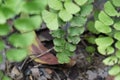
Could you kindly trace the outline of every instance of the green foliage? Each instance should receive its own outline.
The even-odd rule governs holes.
[[[117,16],[118,13],[117,12],[114,7],[110,1],[107,1],[104,6],[104,11],[110,16]]]
[[[95,25],[96,30],[102,33],[110,33],[112,31],[110,27],[111,26],[106,25],[99,21],[97,21],[96,20]]]
[[[93,33],[92,35],[94,35],[94,34],[98,36],[100,36],[95,38],[95,44],[97,45],[97,49],[99,53],[106,56],[107,55],[109,55],[109,57],[106,57],[103,61],[104,64],[107,65],[112,66],[112,68],[107,72],[111,75],[115,76],[115,80],[119,80],[120,78],[120,65],[119,67],[120,61],[120,34],[119,29],[120,31],[120,26],[119,26],[120,24],[119,19],[116,18],[119,18],[119,13],[117,9],[120,5],[119,3],[120,1],[118,0],[111,0],[106,2],[105,2],[103,10],[102,10],[95,15],[95,23],[91,21],[92,22],[88,22],[87,27],[89,31]],[[87,39],[89,43],[94,44],[90,41],[94,41],[91,39]]]
[[[8,34],[10,31],[10,26],[9,26],[6,24],[0,24],[0,36],[4,36]]]
[[[76,45],[80,42],[81,38],[80,40],[80,35],[84,32],[85,28],[83,27],[85,24],[87,20],[87,18],[92,11],[93,10],[93,6],[90,4],[93,2],[88,2],[88,0],[74,0],[76,1],[68,0],[64,1],[58,0],[60,1],[55,0],[55,3],[59,5],[52,5],[50,5],[54,3],[48,3],[50,7],[51,8],[55,10],[49,10],[55,14],[58,14],[57,18],[58,20],[59,25],[61,25],[64,27],[60,27],[55,30],[55,29],[51,32],[52,36],[56,39],[53,40],[54,46],[54,48],[57,53],[57,57],[59,62],[62,63],[68,63],[70,60],[70,58],[73,54],[76,49]],[[62,2],[62,6],[61,8],[61,4]],[[63,21],[62,23],[59,21]],[[47,20],[46,23],[47,25]],[[56,8],[54,7],[56,6]],[[50,21],[51,23],[51,20]]]
[[[66,1],[64,4],[66,11],[70,13],[71,14],[75,14],[79,12],[80,11],[80,7],[76,5],[76,4],[71,1]]]
[[[117,30],[120,30],[120,21],[118,22],[116,22],[113,27]]]
[[[88,0],[75,0],[76,3],[81,6],[85,4]]]
[[[55,10],[61,10],[63,8],[62,3],[61,1],[57,0],[48,0],[48,3],[49,7]]]
[[[6,52],[6,56],[9,61],[14,62],[19,62],[23,60],[27,55],[27,50],[25,49],[10,49]]]
[[[119,72],[120,74],[120,66],[118,65],[114,65],[109,71],[110,76],[111,75],[115,75],[114,76],[118,74]]]
[[[64,21],[66,22],[71,20],[73,16],[71,15],[73,14],[71,14],[64,9],[62,9],[59,13],[59,17]]]
[[[36,29],[37,29],[41,28],[39,26],[41,25],[42,21],[40,16],[38,15],[36,16],[35,16],[24,18],[26,17],[17,19],[14,21],[15,28],[21,32],[25,32],[32,31]]]
[[[50,30],[57,30],[59,26],[58,27],[58,23],[57,14],[50,12],[45,10],[45,11],[42,12],[43,19],[45,22],[47,26]]]
[[[120,0],[112,0],[113,4],[117,7],[120,7]]]
[[[106,25],[112,25],[113,24],[113,20],[103,11],[100,12],[98,17],[100,21]]]
[[[120,66],[118,66],[120,63],[120,23],[119,19],[120,15],[119,10],[120,4],[120,0],[110,0],[106,1],[102,10],[93,10],[93,4],[94,0],[29,0],[31,1],[25,0],[5,0],[4,3],[0,0],[0,48],[0,52],[5,49],[6,45],[6,41],[8,41],[7,45],[8,44],[12,46],[12,48],[6,50],[6,56],[9,61],[14,62],[19,62],[25,59],[25,58],[28,54],[28,48],[35,40],[36,35],[35,35],[34,31],[40,29],[40,27],[44,22],[50,31],[53,38],[54,48],[57,54],[56,55],[60,64],[69,63],[71,57],[76,49],[77,44],[81,41],[80,35],[84,33],[85,30],[90,32],[86,35],[83,35],[88,42],[89,43],[93,45],[97,44],[97,49],[100,54],[105,55],[109,55],[109,57],[106,57],[103,61],[104,65],[114,66],[109,70],[109,74],[115,76],[115,80],[119,80],[120,78]],[[95,47],[91,46],[87,46],[86,49],[89,53],[94,53],[94,51],[96,51]],[[88,18],[91,13],[92,11],[94,12],[93,13],[94,19],[89,21]],[[3,74],[3,80],[11,80],[7,76]],[[3,58],[1,54],[0,57],[0,63],[2,63]],[[6,38],[5,41],[4,40],[3,42],[4,38]]]
[[[35,36],[34,32],[29,32],[27,33],[22,33],[24,34],[16,33],[12,34],[8,39],[11,44],[15,47],[19,47],[22,48],[30,46],[34,41],[35,40]]]
[[[30,1],[23,2],[22,0],[23,4],[22,9],[22,12],[30,14],[40,14],[40,12],[41,12],[46,8],[47,4],[47,0],[42,1],[44,0],[32,0]],[[34,8],[33,6],[34,4]]]

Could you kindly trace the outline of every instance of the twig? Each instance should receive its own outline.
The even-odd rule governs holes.
[[[22,64],[20,68],[20,70],[22,70],[25,64],[28,59],[28,57],[27,57]]]
[[[28,61],[28,63],[39,57],[40,57],[46,54],[55,48],[52,48],[54,47],[51,48],[44,52],[31,59]]]

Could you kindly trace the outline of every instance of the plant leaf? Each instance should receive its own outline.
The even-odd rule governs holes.
[[[116,22],[113,27],[117,30],[120,30],[120,21],[118,22]]]
[[[22,48],[30,46],[34,41],[35,39],[35,33],[33,32],[27,32],[29,33],[18,34],[20,33],[15,33],[10,36],[9,39],[8,39],[11,44],[16,47],[21,47]]]
[[[104,5],[104,11],[110,16],[117,16],[118,12],[116,11],[114,7],[110,1],[107,1]]]
[[[79,12],[80,11],[80,7],[75,4],[71,1],[66,1],[64,4],[66,11],[72,14],[75,14]]]
[[[116,75],[114,79],[115,80],[119,80],[120,78],[120,73]]]
[[[81,6],[85,4],[85,2],[86,4],[88,0],[75,0],[76,3]]]
[[[26,32],[31,31],[37,29],[39,29],[42,22],[42,21],[40,16],[31,16],[33,17],[25,18],[20,18],[16,20],[15,20],[14,24],[16,29],[20,31],[21,32]]]
[[[62,3],[61,1],[57,0],[48,0],[48,3],[49,7],[55,10],[61,10],[63,8]]]
[[[82,27],[70,27],[68,30],[68,34],[71,36],[78,36],[84,32],[84,28]]]
[[[25,1],[27,2],[23,4],[23,6],[22,11],[26,13],[33,14],[40,14],[40,12],[42,12],[45,8],[47,5],[47,0],[34,0],[30,1]],[[33,6],[34,4],[34,8]]]
[[[120,50],[117,50],[115,54],[117,58],[118,57],[120,60]]]
[[[6,22],[6,18],[4,14],[0,8],[0,24],[5,24]]]
[[[112,25],[114,23],[112,19],[103,11],[100,12],[98,17],[100,21],[106,25]]]
[[[9,26],[6,24],[0,24],[0,36],[6,36],[10,31],[10,26]]]
[[[58,62],[62,64],[65,63],[69,63],[70,62],[70,58],[65,54],[67,53],[57,53]]]
[[[93,9],[93,5],[91,4],[87,4],[82,6],[81,7],[80,15],[84,17],[85,17],[89,15],[91,14],[89,13],[91,13]]]
[[[15,11],[14,11],[8,7],[4,6],[6,7],[2,7],[2,10],[4,14],[6,19],[13,18],[15,15]]]
[[[114,53],[114,48],[110,46],[108,47],[99,46],[98,49],[99,53],[103,55],[109,55]]]
[[[115,43],[115,47],[119,49],[120,49],[120,41],[118,41]]]
[[[96,39],[95,40],[96,44],[101,47],[107,47],[112,45],[113,41],[114,40],[110,37],[100,37]]]
[[[77,26],[81,27],[81,26],[85,25],[85,24],[87,20],[86,18],[77,16],[78,17],[73,17],[73,19],[71,21],[71,26]]]
[[[118,58],[115,56],[112,56],[105,58],[103,61],[104,64],[110,66],[111,66],[117,63],[118,62]]]
[[[64,9],[62,9],[59,13],[59,17],[64,21],[66,22],[71,20],[73,16],[71,15],[73,14],[71,14]]]
[[[116,32],[114,36],[114,38],[120,41],[120,32]]]
[[[66,48],[67,50],[73,52],[71,51],[75,51],[76,47],[75,45],[68,43],[66,43]]]
[[[63,52],[64,48],[63,46],[54,46],[54,50],[57,52]]]
[[[14,62],[15,61],[16,62],[20,62],[24,59],[25,59],[28,53],[26,49],[10,49],[6,52],[6,56],[8,60]]]
[[[44,10],[42,13],[43,20],[44,20],[47,25],[47,27],[51,30],[57,30],[59,26],[58,27],[58,23],[57,14]]]
[[[118,65],[114,65],[108,72],[109,74],[113,76],[117,75],[120,71],[120,66]]]
[[[18,14],[21,10],[22,6],[24,2],[25,1],[19,0],[14,1],[16,0],[6,0],[5,2],[5,6],[10,9],[16,14]],[[7,11],[6,12],[7,14]],[[9,12],[8,11],[8,13],[9,13]]]
[[[112,31],[110,27],[107,25],[106,25],[99,21],[97,21],[96,20],[95,25],[96,30],[102,33],[108,33]]]
[[[94,26],[94,22],[93,21],[89,21],[87,24],[87,29],[91,32],[95,34],[98,34],[99,33]]]
[[[78,44],[80,41],[81,40],[79,36],[68,36],[67,38],[68,42],[75,44]]]
[[[112,0],[112,2],[116,7],[120,7],[120,0]]]
[[[59,29],[57,30],[52,31],[52,33],[51,33],[53,37],[59,38],[64,37],[65,33],[63,30]]]
[[[64,39],[60,38],[56,38],[53,40],[54,44],[54,45],[59,46],[63,46],[64,47],[66,41]]]

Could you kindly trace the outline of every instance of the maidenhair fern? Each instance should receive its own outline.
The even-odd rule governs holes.
[[[116,0],[112,0],[105,2],[103,10],[101,10],[98,14],[98,18],[95,18],[95,23],[93,22],[89,22],[89,24],[87,26],[89,31],[93,33],[98,35],[98,37],[96,38],[94,38],[94,40],[97,45],[97,49],[100,54],[104,55],[108,55],[108,57],[103,60],[103,62],[105,65],[114,66],[109,70],[109,74],[115,76],[115,80],[119,80],[120,78],[120,65],[119,67],[120,61],[120,35],[119,28],[120,24],[119,22],[120,14],[118,10],[117,9],[120,5],[120,4],[118,4],[120,1]],[[92,43],[94,42],[89,41]],[[93,26],[90,26],[91,25]]]
[[[52,5],[51,6],[52,2],[48,3],[49,8],[50,8],[48,13],[52,15],[47,16],[43,14],[43,18],[47,25],[47,26],[51,26],[49,24],[54,21],[54,25],[50,28],[51,27],[47,27],[52,30],[51,32],[52,36],[56,39],[53,40],[54,46],[54,48],[57,53],[58,61],[61,63],[68,63],[70,61],[70,57],[73,55],[75,50],[76,50],[76,45],[80,42],[81,38],[80,40],[80,36],[84,31],[84,26],[87,20],[87,17],[91,12],[93,8],[92,4],[90,3],[93,3],[88,1],[88,0],[83,1],[85,0],[77,0],[73,1],[69,0],[63,1],[59,1],[55,0],[56,4]],[[57,28],[59,26],[59,28],[55,30],[55,27],[54,29],[52,28],[56,25]],[[50,20],[51,18],[52,16],[52,20],[49,21],[48,18],[48,16]],[[57,22],[58,22],[59,25],[57,25],[56,21]],[[82,2],[81,4],[78,2]],[[56,17],[55,15],[56,13]],[[58,4],[60,5],[57,5]]]

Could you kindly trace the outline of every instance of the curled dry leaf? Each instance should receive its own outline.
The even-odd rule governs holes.
[[[57,59],[56,56],[55,56],[51,53],[48,51],[50,50],[45,47],[44,46],[37,37],[34,42],[29,48],[31,55],[30,57],[32,57],[30,58],[35,60],[33,61],[43,64],[47,64],[52,65],[59,64]],[[39,56],[39,57],[38,58],[38,56]]]

